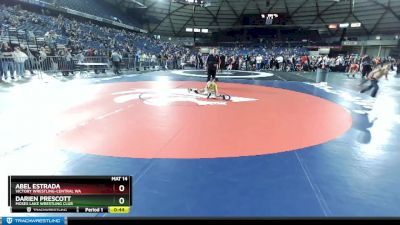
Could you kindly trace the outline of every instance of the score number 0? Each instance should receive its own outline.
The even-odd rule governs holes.
[[[125,190],[125,186],[124,185],[120,185],[118,189],[120,192],[124,192]],[[125,203],[125,199],[122,197],[120,198],[119,199],[119,204],[123,205]]]

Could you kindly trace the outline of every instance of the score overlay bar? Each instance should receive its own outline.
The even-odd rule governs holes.
[[[108,213],[111,206],[116,207],[128,207],[132,205],[132,176],[9,176],[9,199],[8,203],[11,208],[11,212],[33,212],[38,213],[42,212],[46,213],[51,212],[78,213],[82,212],[87,213]]]

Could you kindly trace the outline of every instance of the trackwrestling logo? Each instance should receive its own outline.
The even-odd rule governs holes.
[[[13,224],[17,225],[21,224],[26,225],[43,224],[47,224],[62,225],[64,224],[64,218],[60,217],[8,217],[2,219],[3,224]]]
[[[200,106],[222,105],[223,106],[228,104],[228,102],[235,102],[233,103],[244,102],[256,101],[259,99],[250,98],[235,96],[230,96],[230,100],[226,101],[221,98],[207,98],[207,96],[203,94],[198,94],[190,92],[186,89],[180,88],[173,89],[134,89],[132,90],[113,93],[112,95],[119,95],[113,99],[115,103],[124,103],[137,100],[142,100],[145,104],[155,106],[165,106],[169,105],[173,103],[182,102],[189,102],[194,103]]]

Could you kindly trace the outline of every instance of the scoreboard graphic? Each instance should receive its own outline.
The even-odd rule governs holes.
[[[128,213],[132,204],[132,176],[8,176],[9,190],[8,205],[11,209],[11,213],[115,213],[119,214]]]

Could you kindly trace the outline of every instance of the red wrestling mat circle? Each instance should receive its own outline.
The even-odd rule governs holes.
[[[338,137],[348,130],[352,125],[351,114],[342,107],[336,104],[318,97],[288,90],[261,86],[229,83],[219,83],[219,90],[231,96],[233,101],[213,100],[189,94],[186,89],[190,87],[203,88],[204,82],[150,81],[148,82],[138,82],[103,84],[95,87],[101,89],[94,99],[69,110],[62,115],[63,120],[73,121],[73,127],[59,134],[56,139],[56,147],[91,154],[120,157],[147,158],[209,158],[251,156],[291,151],[323,143]]]

